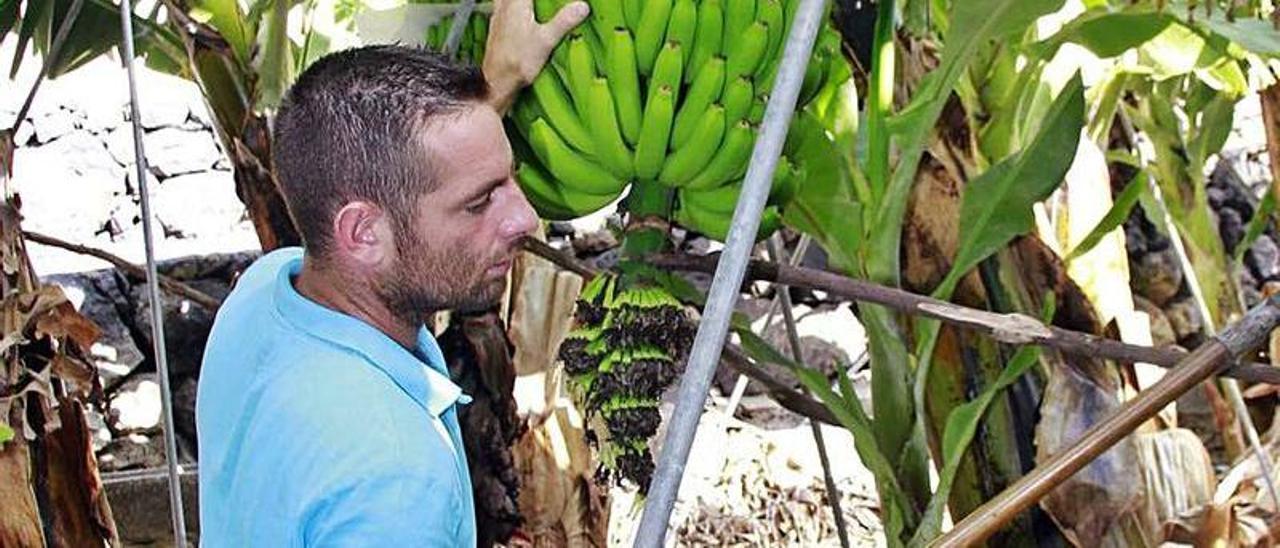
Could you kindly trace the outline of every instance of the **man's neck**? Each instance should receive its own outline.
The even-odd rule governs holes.
[[[368,284],[367,280],[359,280],[357,276],[345,276],[334,269],[319,267],[310,257],[304,259],[303,267],[293,282],[295,289],[303,296],[323,306],[356,318],[376,328],[412,352],[417,350],[417,336],[419,327],[397,318],[382,301]]]

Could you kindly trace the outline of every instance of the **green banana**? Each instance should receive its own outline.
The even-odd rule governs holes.
[[[723,57],[715,56],[706,63],[687,91],[686,96],[676,116],[671,139],[672,148],[681,148],[692,134],[702,113],[721,95],[725,70],[725,62]]]
[[[626,28],[627,24],[621,0],[592,0],[591,5],[591,12],[590,19],[596,33],[602,40],[608,38],[616,28]]]
[[[673,5],[673,0],[646,0],[639,24],[636,28],[635,41],[637,57],[637,65],[642,75],[649,76],[652,72],[658,55],[663,45],[670,13]]]
[[[677,193],[682,206],[687,205],[721,215],[732,215],[739,197],[742,187],[741,181],[708,190],[695,190],[687,188],[679,189]]]
[[[534,0],[533,7],[536,20],[540,23],[547,23],[557,14],[562,7],[568,3],[568,0]]]
[[[678,102],[680,98],[678,92],[682,78],[683,62],[682,54],[683,46],[676,42],[667,42],[663,47],[654,64],[649,82],[648,93],[652,94],[658,89],[665,86],[671,87],[673,91],[677,92],[675,98]]]
[[[657,177],[665,161],[674,113],[675,93],[671,86],[664,86],[648,96],[639,140],[636,146],[634,165],[637,179],[651,181]]]
[[[547,118],[570,145],[587,155],[594,155],[595,147],[592,138],[580,120],[573,104],[553,70],[543,70],[534,80],[531,86],[534,98]]]
[[[691,204],[682,204],[676,211],[675,218],[678,223],[712,239],[723,241],[727,239],[732,220],[732,214],[723,214],[699,208]],[[773,206],[767,206],[762,213],[755,241],[759,241],[776,231],[781,225],[781,216],[777,208]]]
[[[588,126],[597,146],[599,160],[611,173],[621,179],[628,180],[633,177],[634,171],[632,155],[625,142],[618,125],[616,112],[608,81],[604,78],[596,78],[592,81],[588,94]]]
[[[754,74],[762,59],[768,44],[768,26],[761,22],[754,22],[743,33],[735,48],[728,51],[726,66],[726,80],[731,82],[741,76],[749,76]]]
[[[669,155],[658,177],[659,181],[669,186],[676,187],[685,186],[698,172],[701,166],[705,165],[707,157],[718,147],[725,132],[725,108],[718,104],[712,104],[704,113],[689,142]]]
[[[571,149],[558,135],[545,119],[539,118],[532,123],[529,130],[529,144],[554,177],[564,185],[579,192],[596,195],[611,195],[618,192],[625,186],[625,182],[616,178],[605,169]]]
[[[756,7],[756,0],[724,0],[724,11],[725,21],[722,40],[721,51],[728,55],[737,50],[739,42],[743,37],[745,32],[755,19]]]
[[[591,83],[597,75],[591,47],[584,37],[576,36],[569,39],[568,68],[568,78],[567,82],[570,93],[573,98],[579,117],[584,120],[589,116],[587,98]]]
[[[828,63],[827,55],[826,51],[820,49],[815,52],[814,56],[806,67],[806,70],[799,94],[799,104],[807,104],[816,94],[821,89],[822,85],[826,78],[825,74]]]
[[[543,170],[528,162],[521,164],[515,175],[526,197],[542,217],[549,220],[571,220],[591,213],[607,205],[618,198],[621,192],[613,194],[595,195],[575,192],[555,182]]]
[[[732,125],[728,130],[723,143],[711,158],[710,162],[705,163],[705,168],[688,181],[687,188],[695,190],[706,190],[714,188],[736,177],[750,157],[754,143],[755,132],[751,125],[745,120],[740,120]]]
[[[521,137],[526,141],[528,140],[528,130],[535,120],[547,116],[540,106],[534,101],[523,100],[525,101],[517,101],[513,106],[511,113],[511,117],[515,122],[514,126]]]
[[[751,80],[745,77],[741,77],[726,84],[721,101],[725,108],[727,121],[732,124],[747,117],[753,104],[755,96],[754,89]]]
[[[624,16],[626,22],[626,26],[630,29],[635,29],[639,26],[642,15],[644,0],[622,0]]]
[[[619,28],[613,31],[612,40],[608,49],[608,78],[623,135],[628,144],[633,145],[638,141],[643,119],[640,91],[634,46],[631,34],[628,30]]]
[[[753,125],[759,125],[763,120],[766,111],[768,96],[763,94],[756,97],[752,104],[751,108],[746,119]]]
[[[695,33],[698,22],[698,8],[693,0],[675,0],[670,14],[665,36],[666,42],[674,42],[682,45],[682,64],[687,64],[690,56],[695,46]]]
[[[724,15],[720,0],[706,0],[698,7],[697,22],[697,27],[688,59],[685,65],[684,80],[686,84],[690,84],[695,80],[706,63],[714,57],[719,55],[723,37]]]
[[[799,188],[799,186],[806,174],[804,169],[789,160],[787,156],[783,155],[779,159],[779,163],[775,173],[768,200],[769,204],[784,208],[791,202]]]
[[[784,19],[783,7],[780,0],[758,0],[757,9],[757,19],[765,23],[768,27],[768,39],[764,61],[757,70],[757,77],[768,67],[780,63],[781,48],[785,42],[786,37],[784,33],[787,29]]]

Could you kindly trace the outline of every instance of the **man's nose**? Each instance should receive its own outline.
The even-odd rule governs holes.
[[[538,226],[539,218],[518,185],[513,185],[515,190],[510,211],[505,217],[500,227],[501,236],[505,239],[514,240],[533,233]]]

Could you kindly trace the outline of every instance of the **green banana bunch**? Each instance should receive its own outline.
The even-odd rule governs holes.
[[[473,12],[470,17],[464,30],[459,46],[457,58],[463,61],[478,65],[482,62],[488,34],[489,20],[489,14],[477,12]],[[455,17],[451,15],[443,18],[436,24],[428,28],[424,42],[427,47],[436,51],[443,49]],[[449,0],[417,0],[416,3],[439,4],[451,4],[456,2]]]
[[[566,337],[559,350],[559,359],[563,362],[571,393],[587,414],[590,436],[599,452],[601,465],[598,476],[602,481],[633,482],[642,492],[647,490],[654,467],[648,441],[656,432],[660,423],[659,406],[661,395],[679,374],[682,355],[692,340],[693,333],[679,301],[661,288],[631,284],[624,288],[619,278],[611,274],[600,274],[583,288],[575,315],[575,327]]]
[[[798,0],[589,0],[592,16],[556,48],[548,66],[518,100],[512,115],[515,132],[527,139],[531,156],[516,154],[529,175],[518,177],[540,214],[552,218],[587,214],[623,195],[631,182],[656,182],[673,189],[708,191],[739,182],[746,170]],[[833,59],[843,62],[837,32],[825,24],[818,44],[835,44],[811,64],[800,108],[814,98]],[[535,18],[544,23],[570,0],[534,0]],[[695,205],[686,217],[718,220]],[[715,223],[703,222],[691,228],[712,236]],[[772,221],[764,225],[771,232],[778,224]],[[802,184],[802,179],[792,177],[788,184]],[[783,202],[770,215],[777,217]]]

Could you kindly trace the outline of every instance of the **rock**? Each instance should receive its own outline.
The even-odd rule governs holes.
[[[82,122],[82,128],[96,135],[103,135],[120,126],[124,120],[123,107],[118,105],[114,108],[91,108],[82,111],[85,117]]]
[[[198,374],[205,345],[212,327],[214,317],[213,313],[182,298],[162,293],[162,299],[165,307],[164,322],[168,364],[171,380],[186,376],[194,377]],[[151,313],[145,285],[140,283],[131,287],[130,296],[135,305],[131,320],[137,328],[138,344],[152,349]]]
[[[575,232],[574,226],[570,223],[566,221],[551,221],[548,225],[547,237],[550,238],[564,237],[571,238],[574,236]]]
[[[193,132],[171,127],[167,127],[146,133],[144,137],[145,152],[149,164],[162,179],[188,173],[207,170],[213,166],[221,156],[211,133],[203,131]]]
[[[605,229],[579,235],[571,240],[574,253],[579,256],[596,255],[617,247],[619,243],[615,235],[609,230]]]
[[[55,109],[42,116],[33,116],[31,120],[34,126],[36,142],[40,144],[48,143],[75,130],[75,117],[70,111],[63,109]]]
[[[1133,271],[1132,284],[1136,292],[1158,306],[1163,306],[1178,293],[1182,284],[1182,272],[1175,253],[1172,249],[1167,248],[1161,251],[1150,252],[1137,258],[1136,262],[1131,265]]]
[[[1224,206],[1229,192],[1224,186],[1216,185],[1212,185],[1207,188],[1206,193],[1209,205],[1215,210]]]
[[[129,166],[133,164],[134,158],[134,145],[132,127],[126,124],[117,127],[106,134],[105,142],[107,149],[117,163],[123,166]]]
[[[61,163],[75,174],[91,178],[97,185],[117,180],[124,171],[104,145],[101,139],[85,130],[75,130],[57,141],[44,146],[62,159]]]
[[[139,430],[160,427],[162,410],[160,395],[160,387],[155,373],[139,374],[127,381],[115,393],[111,401],[110,413],[118,426],[126,430]]]
[[[1188,298],[1169,304],[1165,308],[1165,314],[1175,337],[1180,341],[1199,334],[1203,328],[1202,319],[1193,299]]]
[[[230,173],[215,171],[204,171],[165,179],[154,193],[152,206],[156,216],[172,230],[179,231],[187,237],[201,236],[217,238],[233,230],[246,209],[236,196],[233,177]]]
[[[1134,295],[1135,310],[1147,313],[1149,320],[1153,345],[1157,347],[1176,344],[1177,338],[1170,322],[1164,311],[1143,297]]]
[[[190,111],[186,101],[178,97],[164,96],[151,101],[145,102],[140,101],[139,107],[142,127],[148,131],[181,126],[186,122]]]
[[[1231,253],[1243,239],[1245,235],[1245,225],[1238,211],[1230,208],[1221,208],[1216,211],[1218,218],[1218,226],[1219,234],[1224,244],[1227,253]]]
[[[1267,281],[1280,278],[1280,249],[1269,236],[1263,235],[1256,240],[1245,255],[1245,262],[1255,279]]]
[[[162,435],[157,431],[150,435],[134,434],[115,439],[105,444],[99,453],[98,463],[100,472],[111,472],[152,468],[161,468],[165,466],[165,455]]]

